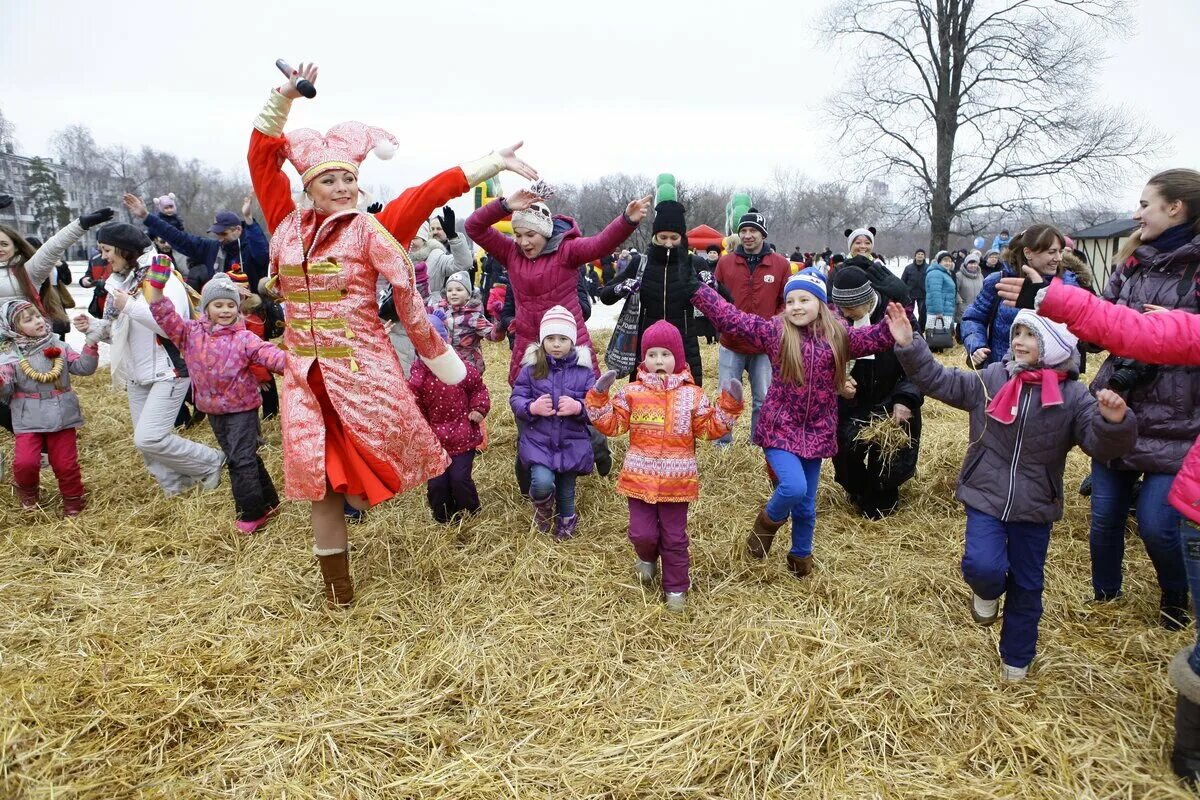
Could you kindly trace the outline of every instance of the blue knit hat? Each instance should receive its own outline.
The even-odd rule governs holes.
[[[796,290],[803,290],[815,296],[823,303],[827,303],[828,299],[826,281],[825,277],[821,271],[814,267],[802,270],[789,278],[784,287],[784,297]]]

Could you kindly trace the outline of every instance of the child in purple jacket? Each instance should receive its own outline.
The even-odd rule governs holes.
[[[885,319],[870,327],[848,329],[829,311],[825,277],[817,268],[808,268],[792,276],[783,287],[785,303],[783,312],[769,319],[741,311],[721,298],[715,289],[700,285],[693,269],[680,269],[681,282],[689,289],[695,308],[705,315],[720,333],[731,333],[749,342],[770,358],[773,379],[763,403],[752,441],[763,448],[767,461],[780,482],[754,523],[746,547],[751,558],[765,559],[777,531],[792,517],[792,545],[787,557],[788,569],[799,579],[811,573],[816,496],[821,460],[837,454],[838,393],[846,386],[848,361],[888,349],[894,344]]]
[[[173,304],[163,296],[162,289],[170,275],[170,262],[151,267],[146,293],[154,319],[178,349],[188,367],[195,407],[206,414],[226,458],[237,515],[236,526],[239,533],[250,534],[262,528],[279,505],[279,498],[271,478],[257,452],[260,435],[259,408],[262,402],[257,380],[250,369],[255,363],[279,375],[285,368],[285,353],[247,329],[240,313],[240,293],[228,276],[220,272],[204,285],[200,305],[201,320],[184,320],[178,315]]]
[[[510,404],[518,424],[518,459],[531,473],[530,496],[534,506],[534,522],[540,532],[549,533],[552,521],[557,517],[556,539],[563,540],[573,536],[578,523],[575,507],[575,483],[578,475],[591,473],[594,461],[588,428],[588,417],[583,402],[588,391],[595,383],[591,350],[586,346],[576,348],[577,319],[566,308],[555,305],[542,316],[538,342],[528,346],[510,398]]]
[[[408,382],[418,405],[452,462],[444,474],[427,481],[427,497],[436,522],[447,523],[458,512],[477,513],[481,506],[472,473],[475,455],[483,440],[482,424],[490,409],[490,395],[473,363],[464,360],[467,375],[459,384],[449,385],[441,381],[419,358],[413,365]],[[442,318],[435,314],[429,314],[430,325],[449,343],[450,337]]]

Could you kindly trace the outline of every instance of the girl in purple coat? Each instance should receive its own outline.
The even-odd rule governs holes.
[[[419,358],[413,365],[408,382],[418,405],[452,462],[444,474],[427,481],[427,497],[436,522],[447,523],[458,512],[477,513],[481,508],[476,486],[473,480],[473,463],[477,450],[483,443],[482,424],[490,409],[490,395],[478,371],[471,362],[464,360],[467,376],[456,385],[446,385]],[[442,318],[436,314],[429,314],[430,325],[449,343],[450,337]]]
[[[766,458],[780,483],[755,521],[746,546],[751,557],[765,559],[777,531],[792,517],[792,545],[787,557],[788,568],[797,579],[811,573],[816,494],[821,461],[837,453],[838,392],[846,386],[846,365],[849,360],[884,351],[894,344],[885,319],[870,327],[848,329],[829,311],[824,274],[812,267],[793,275],[784,286],[785,308],[779,315],[768,319],[738,310],[711,288],[699,285],[693,269],[680,269],[681,282],[689,288],[694,305],[722,333],[731,333],[753,343],[771,361],[772,381],[765,397],[752,441],[763,448]]]
[[[518,424],[518,459],[531,473],[530,495],[534,508],[534,523],[541,532],[548,534],[557,515],[556,539],[563,540],[573,536],[579,520],[574,506],[576,476],[591,473],[594,464],[584,399],[595,380],[591,349],[585,346],[576,348],[576,319],[565,307],[553,306],[542,317],[539,334],[540,344],[529,344],[509,400]]]

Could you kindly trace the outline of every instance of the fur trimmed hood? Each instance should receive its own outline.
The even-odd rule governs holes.
[[[572,352],[575,356],[575,362],[578,366],[582,366],[590,370],[593,369],[593,361],[592,350],[588,345],[574,347]],[[542,346],[537,343],[531,343],[526,349],[521,362],[521,366],[530,366],[535,363],[537,350]],[[568,358],[572,355],[569,353]]]

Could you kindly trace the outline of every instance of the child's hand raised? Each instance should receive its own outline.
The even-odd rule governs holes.
[[[897,303],[889,303],[886,313],[889,328],[897,346],[907,346],[913,343],[913,329],[905,309]]]
[[[535,416],[551,416],[555,415],[555,408],[550,394],[543,394],[530,403],[529,409],[529,413]]]
[[[583,410],[583,405],[577,400],[568,396],[562,396],[559,401],[557,415],[561,417],[569,417],[579,415]]]
[[[1122,422],[1126,415],[1127,403],[1118,393],[1108,389],[1097,392],[1097,399],[1101,416],[1107,421],[1114,424]]]
[[[600,376],[594,386],[595,391],[601,394],[607,394],[613,385],[619,374],[614,370],[609,370]]]
[[[650,209],[653,198],[653,195],[648,195],[644,197],[630,202],[625,211],[626,217],[635,225],[639,224],[645,217]]]

